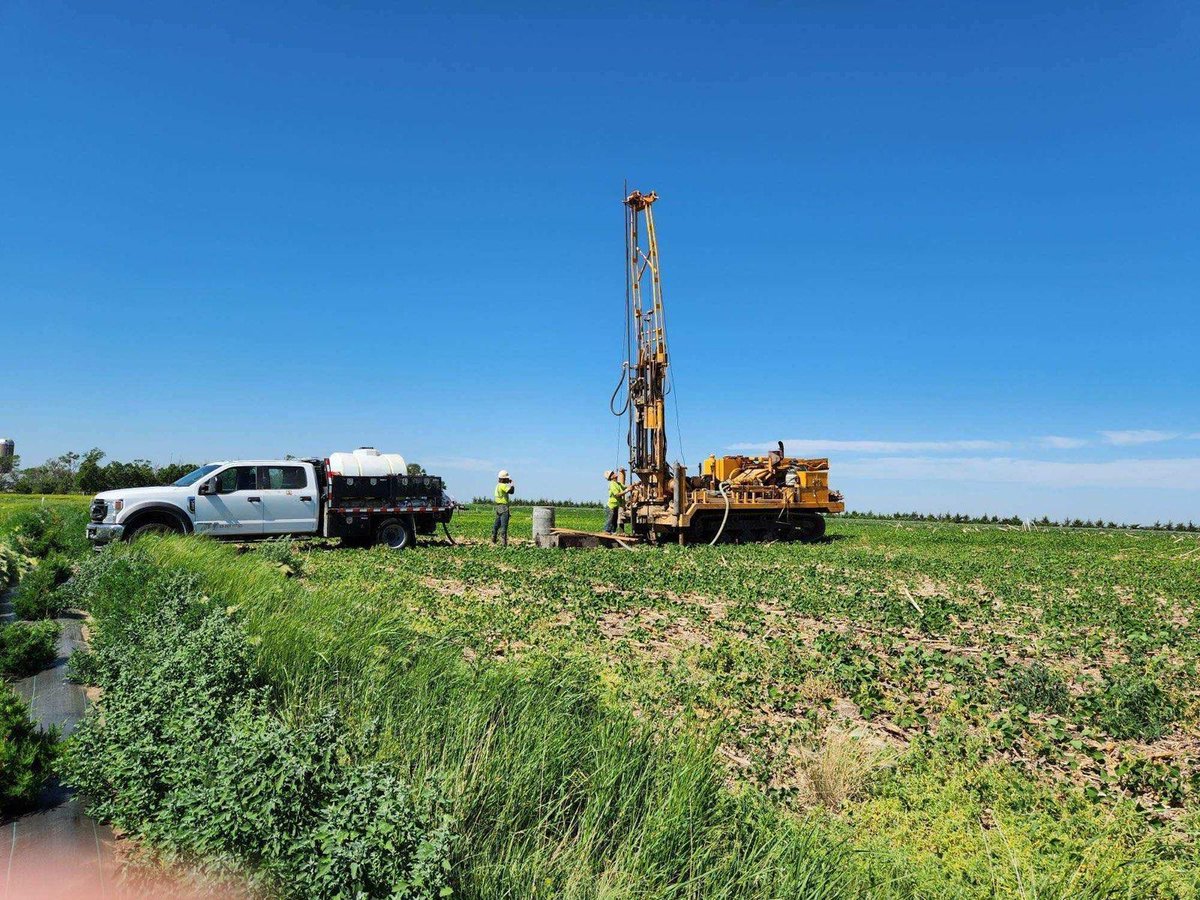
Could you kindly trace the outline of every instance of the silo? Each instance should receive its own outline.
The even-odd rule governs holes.
[[[11,471],[15,452],[15,443],[12,439],[2,438],[0,441],[0,473],[6,473]]]

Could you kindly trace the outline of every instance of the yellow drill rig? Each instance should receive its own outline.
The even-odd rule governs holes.
[[[648,542],[709,543],[821,538],[826,530],[823,514],[844,511],[841,494],[828,488],[828,460],[786,457],[782,443],[765,456],[709,456],[696,476],[689,476],[684,466],[667,462],[666,397],[670,390],[669,361],[656,230],[652,211],[658,195],[634,191],[625,198],[627,255],[626,352],[625,372],[614,395],[613,414],[627,416],[630,469],[636,480],[629,489],[626,508],[633,534]],[[615,400],[625,390],[624,406],[617,410]]]

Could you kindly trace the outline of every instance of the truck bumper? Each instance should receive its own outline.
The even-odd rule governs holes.
[[[121,540],[124,530],[124,525],[101,523],[88,523],[86,531],[88,540],[97,548],[111,542]]]

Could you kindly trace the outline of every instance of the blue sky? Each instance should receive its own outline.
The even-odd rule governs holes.
[[[618,428],[606,405],[619,371],[623,296],[621,184],[659,192],[658,221],[685,461],[784,439],[793,450],[827,456],[851,507],[1094,516],[1139,520],[1200,518],[1200,237],[1195,224],[1200,136],[1200,13],[1190,4],[607,4],[567,11],[543,4],[471,5],[68,4],[16,1],[0,10],[0,345],[0,427],[29,464],[71,448],[169,460],[321,453],[372,443],[440,471],[460,496],[483,491],[503,464],[525,494],[601,496],[602,471],[617,460]]]

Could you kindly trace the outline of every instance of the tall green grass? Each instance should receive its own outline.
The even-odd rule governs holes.
[[[216,604],[236,608],[254,642],[262,678],[273,688],[282,720],[302,724],[332,704],[351,730],[378,734],[377,758],[400,766],[411,784],[436,784],[452,822],[451,885],[464,897],[815,898],[843,896],[851,889],[843,852],[814,828],[772,806],[755,792],[732,793],[714,759],[712,739],[684,723],[660,728],[606,702],[587,660],[565,659],[524,667],[501,663],[470,664],[454,649],[404,626],[398,616],[368,617],[352,590],[313,589],[285,577],[275,565],[205,540],[169,538],[108,551],[141,555],[163,571],[189,575]],[[102,636],[114,636],[131,617],[119,597],[90,597]]]

